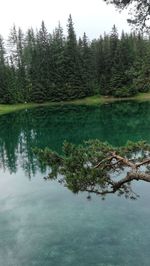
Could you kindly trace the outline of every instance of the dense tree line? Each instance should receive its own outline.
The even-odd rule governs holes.
[[[147,92],[150,88],[150,41],[148,37],[144,37],[141,33],[133,33],[127,34],[122,32],[120,38],[114,25],[111,32],[89,42],[87,35],[84,33],[82,38],[77,39],[71,14],[68,19],[67,30],[67,36],[64,36],[62,28],[60,24],[55,29],[51,35],[48,31],[43,21],[40,28],[35,32],[31,27],[25,35],[20,28],[18,29],[14,26],[11,30],[8,41],[5,45],[3,38],[0,35],[0,103],[36,102],[66,100],[97,94],[120,96],[128,96],[133,95],[138,92]]]

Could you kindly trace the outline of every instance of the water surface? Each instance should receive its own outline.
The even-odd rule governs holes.
[[[85,192],[75,195],[70,191],[54,181],[45,182],[42,177],[46,175],[46,169],[38,164],[32,152],[32,147],[43,147],[48,146],[61,153],[61,145],[65,139],[77,144],[89,139],[97,138],[115,145],[124,145],[128,139],[135,141],[145,139],[150,142],[150,103],[123,102],[91,107],[85,106],[73,106],[43,107],[9,114],[0,117],[0,161],[1,165],[0,174],[0,266],[26,266],[30,265],[45,266],[122,266],[126,265],[133,266],[150,265],[150,254],[149,250],[150,242],[149,224],[150,216],[150,185],[142,182],[133,184],[134,190],[140,194],[140,198],[136,201],[132,201],[112,195],[107,197],[104,202],[97,196],[92,196],[91,202],[87,200]]]

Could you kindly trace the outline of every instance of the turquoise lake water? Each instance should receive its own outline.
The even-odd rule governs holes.
[[[139,103],[129,101],[90,107],[86,106],[68,106],[42,107],[4,115],[0,117],[0,266],[97,266],[150,266],[150,232],[149,228],[150,220],[150,184],[142,182],[133,183],[133,188],[141,197],[135,201],[109,194],[103,202],[99,196],[93,195],[91,201],[87,200],[87,193],[82,193],[75,195],[56,181],[46,181],[42,178],[49,172],[45,168],[40,166],[32,152],[32,147],[50,147],[60,153],[63,141],[67,140],[77,144],[89,139],[98,139],[109,142],[114,145],[124,145],[128,139],[135,141],[144,139],[150,142],[150,102]]]

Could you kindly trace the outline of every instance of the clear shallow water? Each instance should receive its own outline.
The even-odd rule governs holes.
[[[86,193],[74,194],[56,182],[45,182],[42,177],[46,174],[45,169],[40,167],[33,155],[31,148],[37,146],[42,147],[49,146],[57,151],[61,151],[61,145],[64,139],[80,144],[84,139],[95,138],[106,140],[115,145],[124,145],[128,139],[133,140],[146,139],[150,142],[150,103],[139,104],[132,102],[129,103],[118,103],[96,107],[84,107],[66,106],[46,108],[40,108],[7,115],[0,117],[0,159],[1,163],[0,178],[0,265],[5,266],[43,265],[58,266],[78,265],[85,266],[118,266],[129,265],[133,266],[150,265],[150,235],[149,231],[150,209],[149,205],[150,199],[150,185],[145,183],[134,183],[134,190],[140,194],[140,198],[136,201],[125,200],[114,195],[108,196],[104,202],[97,196],[92,196],[91,202],[86,199]]]

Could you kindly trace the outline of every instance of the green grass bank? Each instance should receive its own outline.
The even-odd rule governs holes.
[[[11,104],[0,104],[0,115],[12,112],[21,110],[28,109],[40,106],[45,106],[56,105],[65,104],[86,105],[93,105],[107,103],[118,101],[132,100],[143,101],[150,101],[150,92],[146,93],[141,93],[133,97],[123,98],[117,98],[106,96],[99,96],[99,95],[88,97],[81,99],[74,100],[70,101],[52,102],[48,102],[40,104],[39,103],[35,103]]]

